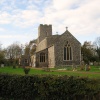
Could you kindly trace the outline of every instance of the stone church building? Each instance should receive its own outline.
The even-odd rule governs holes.
[[[32,57],[32,67],[48,67],[52,68],[60,66],[70,66],[74,64],[76,65],[80,65],[81,59],[81,44],[66,28],[66,30],[63,34],[59,35],[52,35],[52,25],[46,25],[40,24],[40,26],[38,28],[38,32],[37,45],[35,54]]]

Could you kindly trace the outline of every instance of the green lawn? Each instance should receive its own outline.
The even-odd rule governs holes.
[[[50,72],[47,72],[42,69],[36,69],[34,68],[30,69],[29,75],[36,74],[41,74],[39,75],[44,74],[48,74],[57,75],[61,75],[76,76],[86,77],[93,78],[100,78],[100,65],[99,67],[93,66],[92,66],[90,71],[80,71],[80,68],[77,68],[77,71],[73,71],[71,67],[67,68],[67,70],[59,70],[55,68],[54,69],[50,69]],[[16,74],[18,74],[25,75],[23,69],[24,68],[15,68],[15,69],[11,67],[3,67],[5,68],[0,68],[0,73]]]

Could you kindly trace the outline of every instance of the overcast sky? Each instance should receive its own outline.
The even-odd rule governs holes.
[[[21,43],[27,43],[31,40],[36,39],[38,35],[38,28],[39,24],[52,24],[53,32],[53,34],[56,34],[57,31],[59,35],[60,34],[61,34],[66,30],[65,27],[68,27],[68,30],[83,44],[84,41],[91,41],[93,42],[96,38],[100,36],[100,0],[0,0],[0,43],[1,43],[3,47],[5,47],[13,43],[14,42],[18,41]]]

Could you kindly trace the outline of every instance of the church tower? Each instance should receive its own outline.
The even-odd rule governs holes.
[[[52,25],[46,25],[40,24],[40,26],[38,28],[38,41],[36,42],[40,43],[43,39],[46,39],[44,38],[52,35]]]

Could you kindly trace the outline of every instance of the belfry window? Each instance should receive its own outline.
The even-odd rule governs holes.
[[[67,43],[64,47],[64,60],[72,60],[72,48],[68,42]]]
[[[45,53],[40,53],[40,62],[45,62]]]

